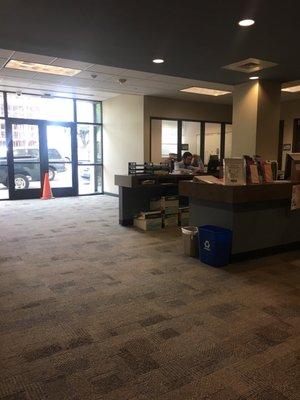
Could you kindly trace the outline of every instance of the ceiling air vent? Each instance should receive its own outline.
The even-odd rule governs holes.
[[[268,68],[278,65],[275,63],[271,62],[253,58],[248,58],[248,59],[233,63],[223,67],[224,68],[230,70],[242,72],[247,73],[251,73],[259,71]]]

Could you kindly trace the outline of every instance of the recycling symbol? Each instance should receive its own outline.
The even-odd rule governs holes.
[[[207,240],[205,240],[204,245],[204,249],[208,251],[210,251],[210,242]]]

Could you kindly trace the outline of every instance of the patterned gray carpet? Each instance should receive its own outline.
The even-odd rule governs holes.
[[[203,265],[197,260],[183,257],[180,234],[176,228],[157,233],[141,233],[118,225],[117,199],[103,196],[93,196],[45,201],[36,200],[0,203],[0,342],[1,350],[0,399],[11,400],[116,399],[144,400],[148,399],[171,400],[184,399],[211,400],[270,400],[297,399],[300,392],[298,371],[299,339],[299,286],[300,251],[237,264],[223,269],[217,269]]]

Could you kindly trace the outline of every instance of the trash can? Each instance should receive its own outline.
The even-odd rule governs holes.
[[[185,227],[182,227],[182,233],[184,248],[184,254],[192,257],[196,257],[197,258],[199,254],[198,249],[198,228],[193,226],[189,226]]]
[[[198,237],[199,239],[199,257],[202,262],[213,266],[220,267],[229,264],[231,252],[232,238],[232,231],[228,229],[215,226],[211,225],[205,225],[198,228],[199,233]]]

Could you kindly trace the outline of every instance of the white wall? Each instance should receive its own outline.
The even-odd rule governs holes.
[[[258,82],[255,81],[234,86],[233,97],[233,121],[232,144],[232,157],[240,157],[245,154],[256,155],[256,142],[257,120],[258,98]]]
[[[144,163],[144,101],[143,96],[137,95],[121,95],[116,97],[103,101],[103,131],[104,183],[104,191],[117,194],[119,189],[114,183],[114,176],[117,174],[128,174],[128,162],[133,161],[140,163]]]
[[[239,157],[245,154],[251,155],[258,154],[267,160],[273,160],[277,159],[278,149],[278,131],[280,112],[280,83],[272,81],[260,80],[234,86],[233,97],[233,121],[232,144],[232,157]]]

